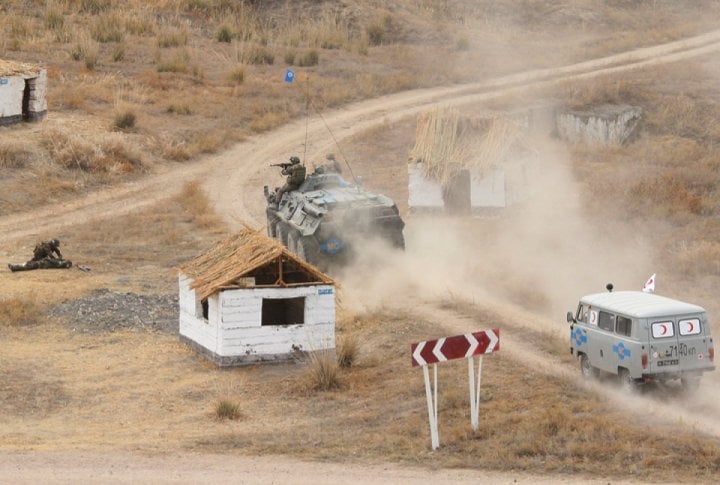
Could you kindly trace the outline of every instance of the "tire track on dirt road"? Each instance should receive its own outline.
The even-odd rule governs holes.
[[[218,211],[234,230],[245,223],[259,228],[264,225],[264,200],[259,190],[269,178],[266,169],[270,161],[282,160],[290,153],[298,153],[298,147],[304,147],[305,159],[313,157],[333,147],[326,126],[333,126],[335,139],[342,140],[385,122],[394,122],[427,110],[438,104],[461,105],[483,101],[530,89],[536,89],[567,81],[585,79],[658,64],[678,61],[720,50],[720,29],[694,37],[556,68],[540,69],[496,78],[483,82],[454,86],[414,90],[356,103],[306,120],[298,120],[270,132],[237,144],[219,156],[205,158],[194,163],[162,166],[156,174],[111,188],[90,193],[80,198],[53,206],[0,217],[0,245],[28,237],[56,233],[62,228],[118,216],[142,209],[177,194],[185,182],[199,179]]]

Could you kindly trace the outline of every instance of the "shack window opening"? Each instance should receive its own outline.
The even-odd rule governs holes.
[[[620,335],[627,336],[631,336],[632,320],[625,317],[617,316],[616,325],[616,333]]]
[[[261,325],[281,325],[304,324],[305,304],[305,297],[297,297],[295,298],[274,299],[264,298],[262,304],[262,312]]]
[[[202,313],[202,317],[206,320],[208,320],[209,310],[208,300],[206,299],[205,299],[201,301]]]
[[[615,319],[615,315],[600,310],[599,314],[599,318],[598,325],[601,329],[612,332],[614,329]]]

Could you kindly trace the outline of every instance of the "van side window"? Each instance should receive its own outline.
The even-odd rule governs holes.
[[[673,337],[675,335],[673,321],[667,321],[665,322],[656,322],[652,323],[651,328],[652,336],[657,339]]]
[[[615,321],[615,315],[604,311],[599,311],[598,327],[602,329],[610,332],[614,331]]]
[[[616,326],[615,330],[617,334],[627,336],[631,335],[632,324],[632,320],[628,318],[621,316],[617,316],[616,322]]]
[[[587,319],[589,306],[585,304],[580,303],[578,307],[576,316],[576,320],[580,322],[587,323]]]

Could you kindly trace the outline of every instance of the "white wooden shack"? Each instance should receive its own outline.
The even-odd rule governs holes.
[[[37,121],[43,119],[47,113],[47,103],[46,99],[47,87],[47,71],[43,68],[30,64],[0,60],[0,125],[7,125],[25,121]]]
[[[277,241],[250,229],[244,229],[235,235],[218,243],[205,253],[179,268],[179,338],[221,367],[290,360],[303,353],[335,349],[335,284],[331,278],[295,255]]]
[[[525,198],[524,188],[527,184],[528,167],[534,165],[533,154],[526,148],[525,136],[535,124],[528,113],[506,115],[462,116],[454,109],[433,111],[418,116],[415,145],[411,152],[408,167],[408,205],[410,213],[485,214],[506,207]]]

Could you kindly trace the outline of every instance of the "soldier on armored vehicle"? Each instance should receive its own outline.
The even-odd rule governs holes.
[[[339,174],[339,164],[334,163],[334,157],[328,157],[328,162],[318,167],[306,177],[303,170],[299,185],[289,178],[286,186],[271,193],[267,185],[263,190],[267,201],[266,215],[268,236],[276,239],[304,260],[324,269],[331,265],[341,265],[352,259],[353,253],[359,251],[368,237],[378,237],[387,241],[392,248],[404,249],[403,223],[396,204],[388,197],[365,190],[357,177],[354,184],[347,181]],[[298,160],[294,165],[300,165]]]
[[[276,191],[275,196],[275,202],[279,205],[283,195],[287,192],[298,189],[305,179],[306,173],[306,169],[304,165],[300,164],[300,159],[296,156],[291,156],[288,163],[274,164],[270,166],[278,166],[282,168],[281,174],[287,176],[286,182],[283,187]]]
[[[313,174],[324,174],[333,173],[342,174],[342,168],[338,161],[335,158],[334,154],[331,153],[326,155],[326,162],[315,167]]]

